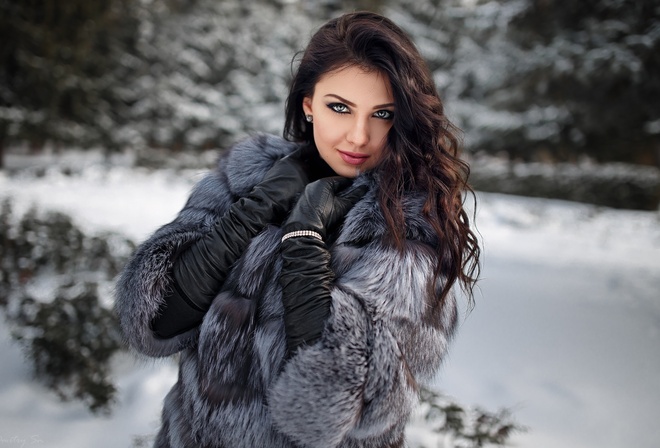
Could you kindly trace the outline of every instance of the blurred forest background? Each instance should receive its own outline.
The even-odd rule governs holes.
[[[131,153],[136,167],[181,169],[210,167],[212,157],[243,136],[257,132],[281,133],[284,101],[292,71],[292,59],[322,22],[346,10],[367,9],[387,14],[413,37],[430,65],[450,117],[465,133],[465,157],[472,163],[472,183],[477,190],[573,200],[620,208],[657,210],[660,199],[660,0],[584,0],[576,2],[553,0],[258,0],[250,1],[230,0],[0,0],[0,163],[6,176],[43,175],[45,167],[26,163],[15,166],[8,162],[10,154],[28,157],[90,149],[102,151],[109,160],[113,155]],[[65,214],[36,210],[17,215],[10,198],[5,198],[0,211],[0,303],[11,325],[11,336],[23,344],[33,363],[36,377],[63,399],[83,400],[94,413],[110,411],[115,391],[109,367],[113,354],[122,349],[114,318],[108,307],[108,288],[136,243],[116,234],[87,235]],[[465,447],[504,442],[516,426],[505,412],[482,412],[468,424],[462,407],[428,391],[429,420],[443,416],[440,430],[466,437]],[[39,300],[30,286],[46,280],[52,293],[48,300]],[[69,175],[80,168],[73,165],[64,168]]]
[[[473,157],[473,184],[477,189],[583,201],[624,208],[657,209],[660,193],[660,4],[659,0],[586,0],[568,3],[557,0],[257,0],[249,2],[230,0],[109,0],[105,2],[34,0],[4,0],[0,7],[0,161],[4,152],[21,148],[32,153],[48,149],[101,147],[106,151],[137,151],[146,164],[158,163],[176,153],[224,148],[247,133],[262,131],[281,133],[283,102],[291,75],[291,60],[319,24],[342,11],[367,8],[387,14],[410,33],[429,62],[451,118],[465,131],[467,156]]]

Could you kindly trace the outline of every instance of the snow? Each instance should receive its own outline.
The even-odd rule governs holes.
[[[18,211],[28,209],[32,204],[37,204],[46,209],[62,211],[76,217],[77,224],[85,231],[90,232],[103,230],[117,231],[136,241],[144,240],[158,225],[171,221],[182,206],[190,191],[194,182],[200,179],[203,173],[178,174],[167,170],[152,172],[119,168],[107,170],[102,167],[96,167],[85,170],[81,175],[69,176],[56,171],[44,178],[34,179],[28,176],[15,178],[0,177],[0,187],[3,196],[7,195],[13,198]]]
[[[476,222],[484,245],[484,262],[474,310],[463,319],[460,332],[437,380],[439,388],[465,405],[477,405],[491,410],[511,406],[517,421],[529,430],[512,438],[513,445],[540,448],[562,446],[582,448],[656,447],[660,437],[655,421],[660,413],[660,299],[660,213],[625,211],[568,202],[479,193]],[[170,361],[143,362],[124,355],[115,361],[115,378],[119,388],[118,404],[110,416],[94,417],[79,403],[63,403],[31,380],[29,369],[16,345],[10,342],[3,322],[0,346],[4,366],[0,371],[0,443],[9,446],[39,444],[50,447],[79,446],[113,447],[128,446],[137,438],[148,437],[157,431],[161,402],[176,378],[176,366]],[[32,206],[69,213],[86,232],[117,231],[139,242],[174,217],[203,171],[138,170],[118,163],[112,167],[81,159],[79,171],[65,176],[56,166],[41,177],[0,174],[0,197],[12,196],[17,213]],[[429,445],[434,437],[415,426],[411,431],[411,442]]]
[[[450,356],[438,379],[439,387],[462,403],[494,408],[511,405],[519,422],[530,430],[514,438],[514,446],[600,448],[627,446],[647,448],[659,446],[660,373],[660,213],[606,209],[589,205],[479,193],[477,222],[484,247],[484,262],[475,311],[466,316]],[[200,145],[255,129],[280,133],[282,103],[290,73],[289,61],[317,25],[305,12],[321,10],[326,3],[285,0],[268,5],[242,2],[200,2],[198,14],[169,14],[159,2],[141,0],[149,20],[141,21],[140,54],[151,61],[145,74],[120,90],[126,102],[135,101],[131,122],[115,134],[137,147],[148,137],[165,144],[183,132],[184,144]],[[644,77],[642,59],[660,38],[660,25],[654,24],[644,33],[614,39],[622,31],[620,22],[594,22],[577,32],[557,36],[547,45],[526,49],[506,39],[507,24],[524,9],[526,2],[459,0],[439,11],[436,1],[414,1],[386,8],[387,14],[412,34],[424,55],[430,60],[450,116],[466,132],[468,148],[500,141],[520,143],[517,135],[551,142],[558,138],[560,128],[577,119],[569,108],[545,101],[547,84],[538,83],[537,105],[502,108],[530,95],[518,78],[538,70],[553,78],[574,73],[586,83],[608,72],[627,74],[636,84]],[[126,357],[117,360],[116,377],[120,392],[118,405],[111,417],[92,417],[80,403],[62,403],[31,380],[29,368],[2,321],[0,343],[3,365],[0,371],[0,446],[129,446],[132,439],[155,433],[161,404],[176,375],[176,367],[169,361],[138,362]],[[73,174],[66,174],[57,166],[45,169],[42,176],[0,174],[0,197],[13,197],[15,212],[23,213],[31,206],[67,212],[85,232],[117,231],[138,242],[175,216],[203,172],[133,169],[126,163],[105,164],[99,154],[45,154],[46,161],[74,166]],[[9,135],[15,135],[23,118],[36,125],[45,119],[42,113],[0,106],[0,116],[10,121]],[[660,119],[652,115],[642,129],[649,134],[660,134]],[[86,133],[81,126],[62,126],[62,132],[77,139]],[[431,443],[432,437],[417,428],[410,436],[418,442]],[[583,131],[574,127],[570,136],[577,142],[584,140]],[[39,296],[47,295],[48,279],[37,285]],[[231,64],[245,69],[220,76]],[[126,56],[125,65],[141,65]]]

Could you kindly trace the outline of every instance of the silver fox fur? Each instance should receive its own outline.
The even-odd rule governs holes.
[[[235,145],[219,162],[217,168],[200,181],[176,219],[160,228],[138,248],[117,282],[115,307],[127,342],[135,351],[150,357],[165,357],[180,352],[180,370],[178,381],[165,399],[156,447],[279,448],[365,448],[404,447],[404,428],[417,401],[418,387],[435,375],[457,325],[457,307],[451,294],[441,307],[431,289],[439,244],[429,224],[421,217],[422,196],[405,196],[404,208],[407,227],[406,249],[401,253],[382,242],[387,228],[376,195],[378,175],[365,173],[355,181],[369,185],[370,190],[349,213],[330,250],[336,279],[332,291],[332,311],[320,341],[302,348],[286,362],[280,286],[277,279],[282,265],[278,252],[282,229],[270,224],[257,236],[234,266],[200,327],[167,340],[156,338],[149,327],[171,283],[170,270],[172,257],[187,244],[199,238],[235,200],[249,192],[276,160],[291,152],[297,146],[278,137],[260,134]]]

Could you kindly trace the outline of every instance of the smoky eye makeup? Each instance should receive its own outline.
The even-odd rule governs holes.
[[[337,102],[329,103],[326,106],[334,112],[340,114],[346,114],[350,113],[349,107],[345,104]],[[386,120],[392,120],[394,116],[394,112],[386,109],[375,111],[373,115],[376,118]]]
[[[349,109],[347,105],[343,104],[344,103],[333,102],[333,103],[326,104],[328,108],[337,113],[343,114],[348,113],[349,113]]]
[[[389,110],[379,110],[374,113],[375,117],[380,119],[389,120],[393,119],[394,115],[394,112]]]

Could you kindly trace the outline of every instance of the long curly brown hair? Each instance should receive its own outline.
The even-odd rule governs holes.
[[[403,30],[386,17],[371,12],[357,12],[343,15],[326,23],[314,34],[302,55],[287,98],[284,137],[292,141],[313,143],[313,129],[305,119],[302,107],[304,97],[312,95],[316,84],[322,75],[342,67],[353,65],[387,75],[390,81],[395,104],[395,113],[392,127],[387,138],[387,149],[377,169],[387,174],[388,182],[380,182],[378,195],[388,227],[389,243],[400,250],[405,247],[405,227],[402,199],[406,191],[420,191],[426,194],[423,213],[437,235],[440,249],[436,272],[445,278],[440,290],[440,304],[457,281],[467,293],[472,305],[473,289],[479,273],[480,246],[463,205],[465,193],[474,193],[468,184],[469,167],[459,156],[461,131],[446,118],[442,102],[426,63],[412,41]]]

